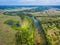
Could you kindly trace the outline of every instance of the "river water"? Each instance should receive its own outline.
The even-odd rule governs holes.
[[[36,44],[34,45],[48,45],[47,41],[46,40],[45,34],[40,23],[36,18],[37,17],[32,16],[32,18],[34,22],[34,28],[35,26],[34,34],[35,36],[34,35],[34,40]],[[42,38],[42,41],[41,41],[37,38]],[[38,31],[38,35],[36,34],[35,33]],[[39,34],[41,36],[38,36]],[[37,28],[37,31],[36,30]],[[37,39],[37,40],[36,41],[36,39]]]

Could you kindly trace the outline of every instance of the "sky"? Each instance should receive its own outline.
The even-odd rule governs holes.
[[[0,0],[0,5],[60,5],[60,0]]]

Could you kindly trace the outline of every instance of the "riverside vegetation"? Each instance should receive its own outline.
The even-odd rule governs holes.
[[[37,11],[32,11],[31,13],[31,9],[29,12],[28,10],[24,11],[1,11],[0,14],[0,45],[60,45],[59,41],[60,43],[60,20],[59,22],[60,18],[60,14],[59,13],[60,11],[57,11],[53,14],[50,12],[47,11],[52,11],[50,9],[46,11],[41,11],[41,12],[39,11],[35,12]]]

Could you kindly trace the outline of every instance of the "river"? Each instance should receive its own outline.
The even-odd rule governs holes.
[[[34,28],[35,26],[34,34],[35,36],[34,38],[37,44],[36,45],[48,45],[47,41],[46,40],[45,34],[40,23],[36,18],[37,17],[32,16],[32,18],[34,22]],[[37,38],[36,36],[38,35],[35,34],[38,30],[38,34],[40,34],[40,36],[41,37],[38,36]],[[42,39],[43,42],[40,42],[38,38],[43,38]],[[36,30],[37,28],[37,31]],[[37,40],[36,41],[36,39],[37,39]],[[43,44],[43,43],[44,43],[45,44]]]

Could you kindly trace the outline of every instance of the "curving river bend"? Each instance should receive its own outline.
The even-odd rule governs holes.
[[[33,45],[48,45],[46,38],[46,36],[44,32],[40,23],[36,18],[37,17],[35,17],[31,15],[25,15],[29,17],[33,20],[34,28],[34,42],[35,44]],[[19,18],[21,15],[19,16],[18,14]],[[9,15],[11,15],[10,13]],[[5,14],[4,13],[4,15],[5,15]]]

